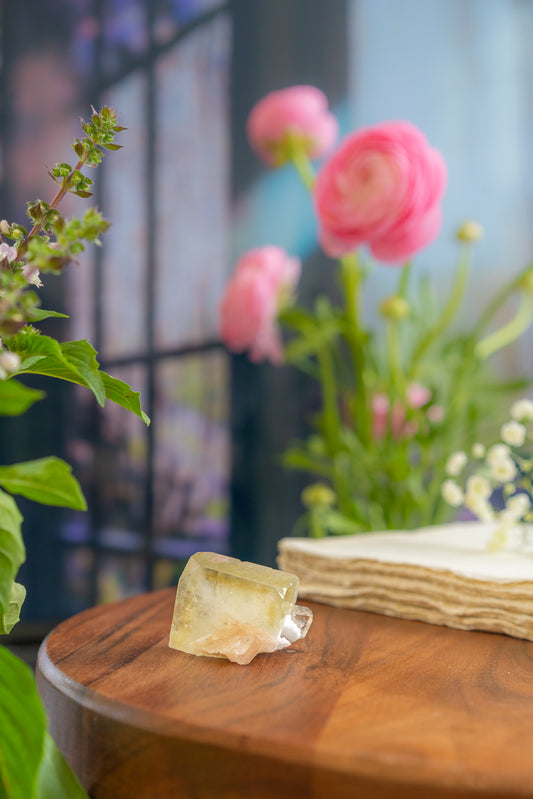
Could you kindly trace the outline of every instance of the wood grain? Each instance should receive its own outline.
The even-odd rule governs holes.
[[[258,657],[246,668],[221,660],[195,657],[167,648],[174,592],[173,588],[91,609],[59,625],[42,644],[38,667],[38,684],[50,717],[51,732],[94,799],[177,799],[285,799],[351,799],[475,797],[533,797],[533,643],[489,633],[467,632],[314,604],[315,619],[307,639],[286,650]]]

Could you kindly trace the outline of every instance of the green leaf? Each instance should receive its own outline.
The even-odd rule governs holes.
[[[50,337],[26,333],[14,335],[9,341],[10,349],[20,355],[22,361],[17,373],[41,374],[76,383],[90,388],[95,395],[99,404],[103,406],[106,398],[134,413],[148,425],[151,419],[143,412],[140,402],[140,393],[135,391],[127,384],[98,369],[99,364],[96,358],[96,352],[90,343],[84,340],[68,342],[60,344]]]
[[[105,392],[103,382],[98,368],[99,364],[96,358],[96,351],[88,341],[83,340],[77,341],[67,342],[61,345],[61,349],[69,364],[74,366],[79,375],[84,379],[85,383],[93,392],[99,404],[103,406],[105,402]]]
[[[293,469],[307,471],[327,478],[331,478],[334,470],[330,462],[323,458],[314,456],[296,446],[287,450],[282,457],[282,462],[285,467]]]
[[[34,799],[88,799],[87,795],[67,762],[51,737],[45,734],[43,755],[37,777],[37,784]]]
[[[150,425],[150,418],[143,412],[140,401],[140,392],[135,392],[130,386],[114,377],[109,375],[104,372],[100,372],[103,381],[106,397],[117,404],[135,414],[144,421],[146,425]]]
[[[31,313],[29,317],[29,321],[34,322],[42,321],[47,318],[68,318],[70,317],[66,314],[54,311],[47,310],[39,308],[34,308]]]
[[[0,649],[0,797],[8,799],[29,799],[34,796],[34,791],[39,766],[43,753],[45,733],[45,715],[36,690],[33,676],[29,667],[13,655],[4,646]]]
[[[295,363],[318,351],[324,345],[330,343],[333,339],[337,337],[340,331],[338,320],[332,320],[323,323],[313,331],[305,334],[289,341],[285,348],[285,359],[287,363]]]
[[[289,306],[281,311],[278,317],[279,321],[298,330],[308,330],[316,328],[316,322],[312,314],[304,309],[296,306]]]
[[[89,342],[84,340],[68,342],[61,344],[51,337],[23,332],[12,337],[9,341],[9,346],[11,350],[18,353],[22,361],[17,373],[25,373],[42,374],[86,386],[91,389],[100,405],[105,403],[105,393],[96,358],[96,352]]]
[[[22,517],[13,498],[0,490],[0,614],[5,615],[8,611],[11,598],[12,585],[20,566],[25,561],[25,550],[21,534]]]
[[[18,622],[20,619],[20,611],[23,603],[26,597],[26,590],[24,586],[18,583],[12,582],[9,605],[6,614],[0,614],[0,634],[8,634]]]
[[[324,526],[329,533],[333,535],[348,535],[361,533],[363,530],[362,526],[346,516],[333,509],[328,509],[323,512],[322,521]]]
[[[78,482],[72,474],[70,465],[58,458],[53,456],[0,467],[0,484],[6,490],[14,494],[22,495],[29,499],[43,504],[85,510],[87,506]]]
[[[32,405],[44,397],[45,393],[28,387],[13,379],[0,381],[0,415],[13,416],[23,414]]]

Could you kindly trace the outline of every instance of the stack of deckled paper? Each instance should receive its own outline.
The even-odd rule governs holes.
[[[533,641],[533,550],[489,552],[487,545],[494,531],[494,526],[475,522],[466,522],[426,528],[408,532],[388,532],[319,539],[287,538],[279,541],[279,567],[300,577],[299,596],[328,604],[465,629],[473,629],[504,633]]]

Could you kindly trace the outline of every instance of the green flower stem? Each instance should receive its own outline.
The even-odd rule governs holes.
[[[518,276],[513,278],[506,284],[502,288],[489,304],[480,318],[472,333],[472,338],[475,340],[479,339],[481,335],[491,321],[494,316],[512,294],[519,289],[525,277],[533,269],[533,265],[529,264]]]
[[[463,298],[467,283],[471,260],[471,250],[470,245],[466,244],[462,246],[452,288],[447,301],[435,325],[419,343],[413,355],[408,378],[409,383],[415,378],[420,361],[427,350],[447,329],[457,314]]]
[[[302,147],[294,147],[291,151],[291,160],[303,183],[310,192],[313,190],[316,178],[314,170],[308,157]]]
[[[397,296],[405,299],[407,292],[408,287],[411,273],[411,262],[406,262],[401,270],[400,277],[398,285]]]
[[[387,324],[386,334],[387,350],[391,380],[390,408],[392,413],[394,401],[397,395],[405,403],[406,383],[401,361],[400,352],[400,320],[396,319],[390,319]],[[405,299],[407,292],[411,270],[411,265],[408,261],[401,271],[396,296]]]
[[[403,401],[405,393],[405,382],[402,370],[399,346],[399,325],[397,321],[392,320],[387,323],[386,333],[387,351],[391,380],[391,409],[392,411],[393,400],[398,395]]]
[[[324,433],[327,444],[329,455],[334,456],[339,452],[340,446],[340,429],[341,423],[337,400],[337,390],[332,358],[328,349],[326,346],[321,346],[317,352],[317,356],[320,372],[320,379],[323,397],[323,409]]]
[[[325,345],[317,350],[317,356],[320,372],[320,379],[323,397],[323,411],[324,435],[328,452],[332,465],[332,482],[337,498],[339,510],[346,515],[351,516],[351,509],[350,492],[345,479],[336,466],[336,459],[341,449],[341,433],[342,423],[339,411],[337,389],[334,366],[329,350]]]
[[[370,442],[370,420],[364,378],[365,366],[364,343],[364,333],[360,323],[360,299],[362,280],[362,271],[357,252],[341,258],[341,277],[345,300],[345,333],[352,355],[355,377],[355,416],[355,424],[360,440],[364,443]]]
[[[508,345],[521,336],[529,326],[533,319],[533,296],[522,292],[519,307],[515,315],[511,321],[480,341],[475,348],[476,355],[481,358],[485,359],[498,350]]]

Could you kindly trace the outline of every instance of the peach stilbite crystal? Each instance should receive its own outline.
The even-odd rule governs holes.
[[[242,665],[248,664],[260,652],[272,652],[289,646],[306,635],[312,620],[312,612],[307,608],[295,605],[299,583],[296,575],[210,552],[200,552],[191,556],[181,576],[178,586],[169,642],[170,647],[192,654],[226,658]]]

